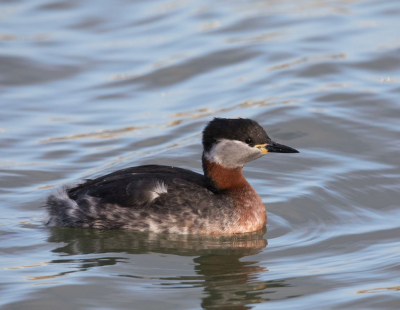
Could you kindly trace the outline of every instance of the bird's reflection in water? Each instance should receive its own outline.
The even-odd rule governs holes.
[[[124,254],[137,254],[158,253],[185,256],[194,256],[195,270],[197,276],[183,276],[177,275],[166,278],[156,277],[158,284],[171,287],[171,279],[176,285],[178,280],[181,287],[204,287],[205,296],[202,301],[202,308],[225,309],[251,309],[250,304],[261,302],[267,300],[262,297],[267,291],[268,287],[286,286],[284,284],[271,281],[264,281],[258,280],[260,274],[267,271],[265,267],[261,267],[258,261],[241,261],[242,258],[259,253],[267,246],[267,240],[262,236],[266,233],[266,229],[252,233],[240,235],[218,237],[185,235],[162,235],[113,230],[109,231],[60,228],[52,228],[49,242],[61,242],[62,245],[52,251],[63,257],[50,263],[71,263],[78,264],[78,268],[71,272],[83,271],[93,267],[114,265],[122,261],[126,261],[131,258]],[[100,253],[109,253],[99,258],[82,258],[82,254],[98,254]],[[124,277],[141,278],[134,275],[119,275]],[[79,255],[79,259],[68,259],[72,255]],[[65,274],[59,273],[57,277]],[[122,253],[116,256],[115,253]]]

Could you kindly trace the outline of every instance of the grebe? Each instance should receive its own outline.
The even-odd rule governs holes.
[[[228,235],[256,231],[266,226],[267,216],[266,209],[260,197],[243,176],[242,169],[245,164],[260,157],[269,152],[298,153],[295,149],[273,142],[258,123],[250,119],[232,119],[214,118],[203,130],[203,150],[202,160],[204,175],[181,168],[157,165],[147,165],[123,169],[92,180],[87,180],[83,183],[72,188],[64,187],[47,198],[46,207],[49,214],[48,225],[79,228],[116,229],[128,229],[146,232],[213,235]]]

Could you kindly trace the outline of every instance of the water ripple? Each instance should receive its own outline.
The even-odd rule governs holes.
[[[400,125],[399,88],[400,41],[395,30],[399,28],[399,1],[358,0],[354,1],[196,1],[112,1],[97,4],[66,0],[21,0],[0,2],[0,106],[0,136],[1,140],[0,189],[2,208],[0,231],[2,309],[107,308],[131,309],[133,304],[140,308],[186,309],[195,307],[206,309],[264,309],[357,308],[398,309],[399,216],[400,168],[398,157]],[[212,117],[249,117],[258,121],[273,139],[301,150],[296,156],[271,154],[246,166],[245,175],[264,201],[269,215],[267,230],[254,234],[217,239],[192,236],[163,236],[136,234],[131,232],[60,229],[44,229],[45,213],[41,206],[53,187],[132,166],[151,163],[170,165],[201,171],[201,130]]]

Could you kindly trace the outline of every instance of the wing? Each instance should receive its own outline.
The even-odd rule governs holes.
[[[188,170],[174,167],[150,165],[129,168],[117,171],[93,180],[89,180],[69,190],[67,195],[72,199],[77,201],[89,196],[99,199],[101,203],[117,204],[124,207],[135,207],[139,208],[148,205],[160,196],[168,193],[168,188],[174,191],[181,186],[200,189],[202,191],[207,190],[207,183],[204,176]]]

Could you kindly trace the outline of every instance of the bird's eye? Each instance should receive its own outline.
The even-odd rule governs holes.
[[[245,143],[250,145],[252,143],[252,139],[250,138],[246,138],[245,141]]]

